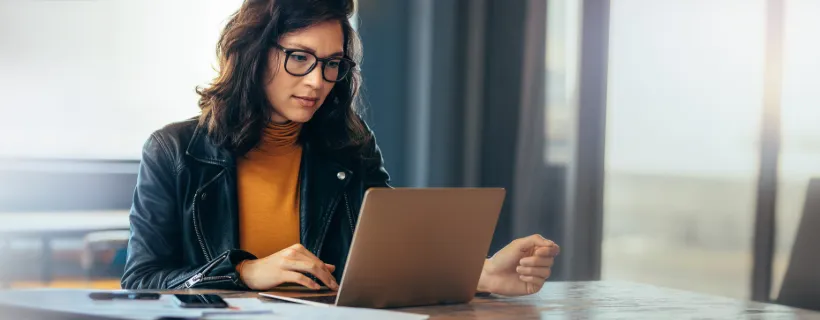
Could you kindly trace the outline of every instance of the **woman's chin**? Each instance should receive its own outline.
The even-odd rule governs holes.
[[[290,112],[284,116],[290,121],[300,123],[305,123],[312,119],[314,112],[313,110],[299,110],[294,112]]]

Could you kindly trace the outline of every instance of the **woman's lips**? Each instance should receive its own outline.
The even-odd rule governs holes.
[[[303,107],[307,108],[314,107],[318,101],[318,98],[299,96],[294,96],[294,99]]]

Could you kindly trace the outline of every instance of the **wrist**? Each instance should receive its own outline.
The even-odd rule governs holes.
[[[482,269],[477,288],[477,292],[484,293],[492,293],[491,279],[492,277],[489,271],[489,263],[490,265],[489,259],[485,259]]]
[[[236,270],[238,274],[240,280],[249,288],[253,290],[256,290],[255,286],[252,280],[253,278],[251,275],[253,271],[254,260],[247,259],[242,261],[236,266]]]

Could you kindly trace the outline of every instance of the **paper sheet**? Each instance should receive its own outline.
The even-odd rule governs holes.
[[[114,317],[123,319],[150,320],[168,316],[188,318],[221,319],[320,319],[325,320],[340,319],[360,319],[364,320],[377,319],[417,320],[428,319],[427,315],[372,309],[337,307],[316,307],[297,304],[266,302],[256,298],[224,298],[227,303],[239,310],[213,309],[186,309],[177,307],[170,295],[163,295],[159,300],[147,301],[129,301],[125,300],[103,301],[95,301],[88,298],[88,294],[100,290],[70,290],[34,289],[32,290],[12,290],[0,291],[0,304],[11,305],[71,313]]]

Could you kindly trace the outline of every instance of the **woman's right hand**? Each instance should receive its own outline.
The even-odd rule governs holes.
[[[335,270],[335,266],[324,263],[300,244],[296,244],[264,258],[253,260],[244,260],[238,269],[242,281],[250,288],[254,290],[268,290],[284,283],[296,283],[315,290],[321,289],[319,285],[302,273],[312,274],[329,288],[337,291],[338,285],[331,273]]]

